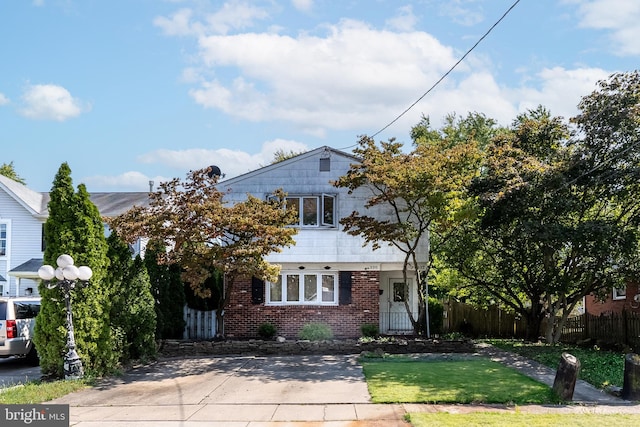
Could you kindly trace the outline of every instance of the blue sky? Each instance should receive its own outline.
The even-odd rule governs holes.
[[[89,191],[148,191],[150,179],[157,183],[215,163],[229,178],[270,163],[276,150],[303,151],[325,145],[350,151],[360,135],[377,133],[433,86],[513,4],[516,0],[341,0],[228,0],[3,0],[0,7],[0,164],[13,162],[16,170],[32,189],[47,192],[62,161],[70,165],[74,184],[85,183]],[[409,130],[426,114],[437,128],[448,113],[481,112],[508,126],[519,113],[542,104],[554,114],[569,118],[577,113],[577,103],[613,72],[636,70],[640,54],[640,1],[634,0],[521,0],[478,46],[440,84],[394,124],[376,136],[377,141],[394,137],[410,146]]]

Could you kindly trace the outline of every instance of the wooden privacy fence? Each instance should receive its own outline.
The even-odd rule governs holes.
[[[481,310],[477,309],[470,305],[452,300],[444,302],[444,319],[443,326],[444,332],[460,332],[471,336],[478,337],[511,338],[525,338],[526,334],[526,321],[518,318],[515,314],[504,311],[497,306],[493,306],[487,309]]]
[[[483,310],[477,309],[470,305],[452,300],[444,303],[444,332],[460,332],[475,337],[508,338],[526,338],[526,321],[495,306]],[[574,343],[581,340],[589,339],[596,340],[609,344],[624,344],[640,352],[640,313],[626,311],[621,313],[596,316],[588,314],[572,317],[567,320],[562,330],[561,341]]]
[[[569,319],[563,329],[561,340],[565,342],[575,342],[581,340],[588,339],[599,340],[606,343],[613,344],[624,344],[636,349],[636,351],[640,350],[640,314],[635,312],[624,311],[621,313],[596,316],[595,315],[585,314]]]
[[[183,335],[183,339],[196,340],[204,340],[213,339],[216,334],[216,310],[204,311],[194,309],[184,306],[183,316],[185,323],[185,329]]]

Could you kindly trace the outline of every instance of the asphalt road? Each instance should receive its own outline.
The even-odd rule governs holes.
[[[41,375],[41,371],[39,366],[34,367],[29,365],[24,360],[11,357],[12,358],[0,358],[0,389],[31,381],[40,379]]]

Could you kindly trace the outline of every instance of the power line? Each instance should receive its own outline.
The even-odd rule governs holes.
[[[438,85],[473,51],[492,31],[515,7],[521,0],[516,0],[507,10],[485,33],[451,68],[438,80],[424,93],[420,97],[389,123],[371,136],[373,138],[391,126],[409,111]],[[346,148],[353,147],[351,146]]]

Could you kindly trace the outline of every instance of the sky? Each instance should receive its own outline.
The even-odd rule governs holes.
[[[275,151],[301,152],[327,145],[350,153],[362,135],[374,135],[379,142],[393,137],[411,149],[410,129],[424,116],[437,129],[447,115],[483,114],[508,127],[519,114],[541,105],[567,119],[577,114],[579,100],[597,88],[596,83],[617,72],[634,71],[640,59],[640,1],[634,0],[293,0],[0,0],[0,164],[9,163],[34,191],[49,191],[61,163],[69,163],[74,186],[84,182],[89,192],[118,191],[149,191],[149,184],[187,176],[190,171],[217,164],[228,179],[272,163]]]

